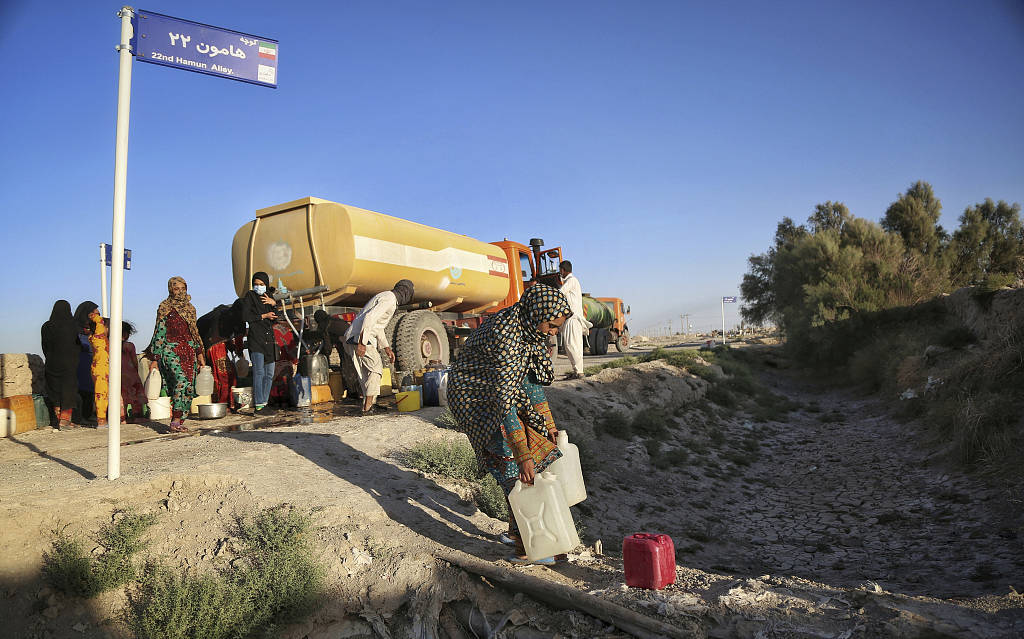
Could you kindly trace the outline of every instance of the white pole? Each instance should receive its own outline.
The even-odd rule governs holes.
[[[101,281],[101,309],[103,317],[109,317],[109,311],[108,304],[105,256],[106,243],[100,243],[100,259]]]
[[[121,353],[123,309],[124,238],[126,199],[126,179],[130,106],[132,55],[129,42],[133,34],[131,19],[134,13],[132,7],[124,6],[117,15],[121,18],[121,39],[119,49],[119,60],[118,103],[116,128],[112,247],[111,288],[109,397],[108,412],[108,457],[107,472],[108,480],[116,480],[120,475]]]
[[[722,309],[722,329],[723,345],[727,343],[725,328],[724,304],[724,298],[723,296],[721,305]]]

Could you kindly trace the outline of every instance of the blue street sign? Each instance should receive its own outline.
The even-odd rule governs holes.
[[[107,266],[112,266],[112,245],[108,244],[104,244],[105,254],[105,262]],[[131,266],[131,249],[124,249],[124,270],[130,270]]]
[[[278,41],[146,11],[138,10],[133,20],[134,36],[131,40],[132,53],[141,61],[277,88]]]
[[[737,297],[733,296],[725,297],[725,295],[722,299],[723,304],[724,303],[736,303],[737,299]]]

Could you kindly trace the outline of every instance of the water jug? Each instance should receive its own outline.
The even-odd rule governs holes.
[[[436,369],[428,371],[424,374],[423,383],[423,403],[427,406],[439,406],[439,391],[441,383],[447,376],[447,369]]]
[[[18,434],[17,425],[17,419],[14,411],[6,408],[0,408],[0,437],[7,437]]]
[[[297,407],[307,407],[311,405],[311,395],[312,395],[310,379],[309,377],[296,374],[290,378],[290,387],[293,404]]]
[[[311,355],[309,366],[309,374],[312,386],[321,386],[329,384],[330,367],[327,357],[322,354]]]
[[[526,552],[528,559],[532,561],[568,552],[580,543],[573,520],[565,500],[564,492],[557,478],[546,473],[535,475],[534,485],[530,486],[518,481],[508,497]]]
[[[668,535],[660,534],[636,533],[625,538],[623,542],[623,561],[627,586],[653,589],[657,590],[674,583],[676,574],[675,553],[673,541]]]
[[[579,452],[577,445],[569,443],[567,431],[559,430],[557,437],[557,446],[562,455],[559,459],[552,463],[542,474],[550,473],[556,476],[563,489],[567,505],[572,506],[586,499],[587,495],[582,472]]]
[[[209,366],[201,366],[195,382],[195,391],[198,396],[205,396],[212,395],[214,391],[214,379],[211,367]]]
[[[145,389],[147,400],[153,400],[158,399],[161,395],[161,377],[158,369],[151,369],[146,378],[145,385]]]
[[[448,407],[447,394],[447,390],[448,378],[447,374],[442,377],[438,392],[438,405],[442,407]]]
[[[149,416],[151,420],[156,420],[167,419],[172,416],[170,398],[168,397],[158,397],[156,398],[152,398],[148,403],[150,414]]]

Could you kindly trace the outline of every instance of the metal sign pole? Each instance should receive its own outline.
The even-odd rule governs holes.
[[[120,446],[121,372],[123,303],[124,247],[127,160],[131,83],[132,57],[130,42],[133,35],[132,19],[134,14],[133,7],[125,6],[117,13],[121,20],[121,39],[118,47],[119,57],[118,101],[116,129],[112,243],[111,290],[109,393],[108,416],[108,453],[107,480],[116,480],[120,475]]]
[[[100,258],[101,280],[101,309],[103,317],[109,317],[109,312],[107,290],[106,265],[105,255],[106,247],[106,243],[100,243]]]
[[[723,297],[721,301],[722,315],[722,329],[723,345],[727,343],[725,328],[725,323],[724,308],[725,298]]]

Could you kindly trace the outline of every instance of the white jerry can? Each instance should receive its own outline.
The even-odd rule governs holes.
[[[0,437],[8,437],[18,433],[16,415],[14,411],[9,409],[0,408]]]
[[[563,490],[567,505],[572,507],[586,499],[587,495],[582,472],[580,456],[578,448],[575,444],[569,443],[566,430],[559,430],[557,436],[557,446],[562,455],[559,459],[552,463],[542,474],[550,473],[556,477]]]
[[[161,387],[162,383],[160,374],[158,369],[150,369],[144,385],[144,389],[146,394],[147,400],[155,400],[159,398],[161,393]]]
[[[565,499],[564,491],[557,478],[544,472],[536,475],[533,486],[523,485],[521,481],[517,481],[509,496],[510,502],[528,559],[532,561],[568,552],[580,543],[570,511]]]

